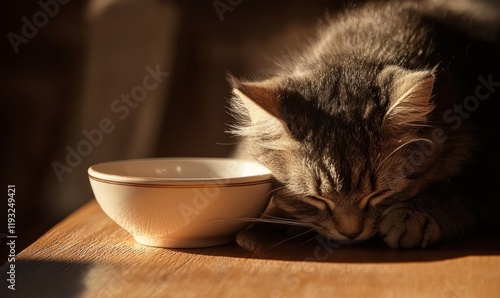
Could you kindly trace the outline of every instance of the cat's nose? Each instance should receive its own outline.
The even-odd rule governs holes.
[[[360,230],[358,231],[346,233],[340,233],[344,236],[352,240],[353,239],[354,239],[361,234],[362,231]]]
[[[336,228],[339,233],[349,239],[354,239],[360,235],[363,232],[364,228],[363,222],[361,216],[345,216],[341,221],[336,224]]]

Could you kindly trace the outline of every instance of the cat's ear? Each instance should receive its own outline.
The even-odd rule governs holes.
[[[244,106],[248,111],[252,119],[267,117],[271,116],[283,122],[282,108],[283,98],[279,80],[275,78],[259,82],[243,82],[228,74],[228,79],[233,89],[233,93],[240,98]]]
[[[383,93],[388,99],[388,107],[384,119],[384,123],[399,126],[411,126],[413,127],[426,126],[428,122],[428,117],[434,106],[431,100],[435,78],[434,71],[430,70],[416,71],[407,70],[397,66],[389,66],[382,70],[378,77],[378,83]]]

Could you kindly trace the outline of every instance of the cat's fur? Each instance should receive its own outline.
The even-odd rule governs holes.
[[[499,205],[500,161],[493,140],[499,137],[500,77],[500,50],[495,28],[475,36],[431,12],[426,13],[421,4],[394,2],[377,3],[347,10],[344,14],[337,16],[318,32],[317,37],[278,72],[269,78],[258,82],[241,81],[231,77],[234,95],[230,102],[237,121],[231,132],[244,138],[247,150],[259,161],[272,170],[275,177],[283,186],[273,194],[272,204],[292,217],[298,219],[324,235],[346,243],[360,241],[379,236],[391,247],[425,247],[439,240],[463,235],[481,225],[493,225]]]

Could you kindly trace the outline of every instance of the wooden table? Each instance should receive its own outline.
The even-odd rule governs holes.
[[[218,247],[198,249],[167,249],[148,247],[136,243],[129,234],[120,228],[103,213],[95,201],[91,201],[57,225],[16,257],[16,292],[11,291],[3,287],[0,291],[0,297],[50,297],[403,297],[500,297],[500,236],[481,237],[443,245],[431,249],[401,250],[389,249],[377,242],[353,246],[340,246],[316,239],[308,241],[294,238],[283,242],[288,236],[278,230],[260,227],[247,230],[240,234],[238,242]],[[1,267],[3,280],[8,269],[8,263]]]

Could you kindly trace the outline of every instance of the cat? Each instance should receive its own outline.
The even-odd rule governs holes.
[[[269,168],[280,185],[273,194],[269,209],[276,209],[319,233],[341,243],[355,243],[378,237],[392,248],[426,247],[441,241],[470,234],[481,226],[494,227],[496,215],[500,210],[499,193],[495,188],[500,184],[499,148],[494,140],[499,137],[500,89],[500,26],[481,31],[476,37],[471,22],[454,26],[453,18],[442,18],[435,10],[425,9],[421,2],[406,2],[393,1],[369,3],[351,8],[329,20],[303,50],[284,63],[282,69],[260,81],[244,81],[229,75],[233,95],[230,100],[231,112],[236,120],[229,131],[242,139],[242,147],[258,161]]]

